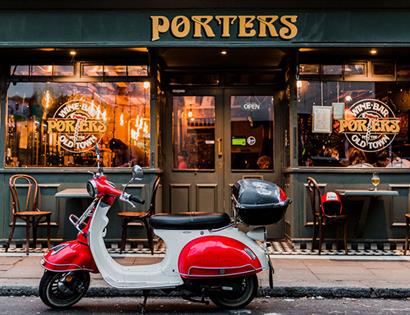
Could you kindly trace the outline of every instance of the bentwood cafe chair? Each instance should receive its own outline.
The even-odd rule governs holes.
[[[323,211],[322,199],[322,195],[320,189],[316,180],[312,177],[308,177],[306,189],[310,198],[312,215],[313,217],[313,229],[312,246],[311,250],[313,250],[319,233],[319,255],[321,254],[322,246],[323,241],[326,228],[330,225],[337,225],[335,224],[343,225],[343,235],[345,254],[349,253],[348,252],[347,245],[347,238],[348,216],[345,214],[329,214]]]
[[[30,231],[30,227],[32,227],[33,239],[33,245],[36,249],[37,231],[38,226],[45,223],[47,226],[47,245],[50,249],[50,228],[51,212],[45,211],[41,211],[38,207],[40,198],[38,182],[31,176],[23,174],[17,174],[10,177],[9,184],[11,199],[12,210],[11,217],[11,228],[7,244],[6,245],[6,252],[7,252],[15,230],[17,219],[21,219],[25,222],[26,238],[26,254],[29,255]],[[26,189],[28,193],[19,193],[17,188]]]
[[[158,189],[160,183],[160,179],[161,178],[157,177],[154,182],[152,189],[152,194],[149,207],[147,211],[140,212],[134,211],[129,211],[119,212],[118,215],[122,220],[122,235],[120,249],[120,253],[124,251],[126,243],[127,237],[127,231],[130,223],[138,221],[145,227],[148,241],[149,248],[153,256],[154,251],[153,246],[153,232],[151,227],[149,223],[149,217],[155,213],[155,207],[156,193]]]

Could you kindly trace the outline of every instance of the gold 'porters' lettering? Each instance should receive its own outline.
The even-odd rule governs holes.
[[[396,119],[375,119],[371,121],[370,128],[372,133],[398,133],[400,130],[400,121]],[[348,132],[365,133],[368,131],[368,120],[364,119],[353,119],[351,120],[339,120],[340,125],[339,130],[340,133],[344,132]]]
[[[256,35],[256,31],[254,28],[254,24],[255,16],[239,16],[239,28],[238,37],[253,37]]]
[[[207,15],[196,15],[189,17],[182,15],[172,17],[162,16],[151,16],[151,29],[152,35],[151,40],[156,41],[161,39],[161,35],[168,33],[174,37],[180,39],[186,38],[192,33],[192,38],[215,38],[217,33],[222,38],[228,38],[232,36],[240,38],[249,38],[253,37],[264,38],[268,37],[273,38],[278,38],[284,40],[289,40],[297,36],[298,32],[297,23],[298,15],[228,15],[224,16],[220,15],[215,16]],[[233,34],[232,30],[236,30],[236,34]],[[236,24],[237,27],[232,26]]]
[[[71,134],[75,133],[77,125],[78,123],[78,133],[85,133],[90,134],[97,133],[97,134],[106,132],[107,128],[106,124],[99,120],[93,120],[87,119],[89,120],[80,121],[73,119],[48,119],[48,133],[60,133]]]
[[[198,38],[202,37],[202,31],[203,29],[207,37],[215,37],[215,33],[214,32],[209,24],[209,22],[214,18],[211,16],[192,16],[192,20],[195,22],[194,25],[194,37]]]
[[[235,21],[237,18],[237,16],[216,16],[216,19],[219,25],[220,24],[222,26],[222,30],[221,37],[225,38],[229,38],[230,36],[230,25],[232,25]]]
[[[180,38],[186,37],[189,34],[190,30],[190,22],[188,18],[184,16],[180,15],[172,19],[171,24],[171,28],[173,36]]]

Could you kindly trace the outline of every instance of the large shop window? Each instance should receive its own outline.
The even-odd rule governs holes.
[[[150,108],[149,85],[143,82],[77,83],[38,82],[21,82],[9,85],[7,99],[8,108],[6,146],[6,166],[11,167],[62,167],[72,167],[91,166],[95,165],[94,149],[96,144],[100,143],[103,165],[107,167],[127,167],[134,164],[149,166],[150,143]]]
[[[410,116],[410,83],[386,82],[345,82],[297,81],[298,95],[298,146],[299,166],[374,167],[410,167],[410,133],[408,124]]]

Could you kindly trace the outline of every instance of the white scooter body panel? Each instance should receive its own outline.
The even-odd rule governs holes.
[[[183,284],[183,281],[178,270],[178,261],[179,255],[182,249],[187,243],[196,238],[211,235],[224,236],[233,238],[241,242],[250,248],[258,258],[261,264],[263,271],[269,268],[266,254],[262,248],[235,227],[229,226],[226,228],[215,230],[172,230],[158,229],[153,231],[165,242],[166,248],[166,253],[164,258],[160,263],[148,265],[129,266],[125,266],[118,263],[111,257],[104,243],[104,231],[109,221],[107,214],[111,206],[99,201],[93,216],[89,230],[89,244],[95,262],[104,280],[110,285],[117,288],[151,289],[160,288],[173,288]]]

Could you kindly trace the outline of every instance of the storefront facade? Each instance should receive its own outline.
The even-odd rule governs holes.
[[[299,243],[309,239],[312,233],[312,219],[304,184],[308,176],[314,176],[326,191],[346,187],[369,188],[371,175],[376,171],[382,179],[380,187],[399,191],[399,197],[384,199],[374,205],[361,240],[388,242],[404,237],[404,214],[410,207],[410,169],[406,163],[409,158],[410,63],[407,59],[410,45],[409,22],[410,8],[321,9],[317,7],[293,6],[270,7],[257,4],[251,11],[244,3],[234,8],[204,8],[194,5],[169,8],[167,4],[136,7],[125,2],[115,8],[104,1],[104,10],[74,4],[60,7],[45,2],[22,10],[10,4],[0,11],[1,101],[0,181],[5,188],[12,173],[33,174],[41,184],[42,207],[53,211],[53,239],[70,238],[75,233],[66,219],[71,212],[79,212],[80,201],[55,199],[54,195],[65,187],[83,187],[89,176],[86,171],[94,165],[93,147],[100,142],[107,173],[116,184],[125,183],[129,177],[131,164],[143,165],[147,175],[143,182],[130,188],[148,198],[155,175],[163,177],[156,212],[231,212],[230,186],[242,177],[257,177],[280,183],[294,201],[281,224],[270,229],[270,238],[288,237]],[[1,190],[1,212],[0,239],[6,239],[9,230],[10,200],[7,188]],[[112,211],[108,241],[116,242],[119,238],[119,219]],[[359,151],[362,159],[369,167],[352,167],[355,163],[351,158],[353,150]]]

